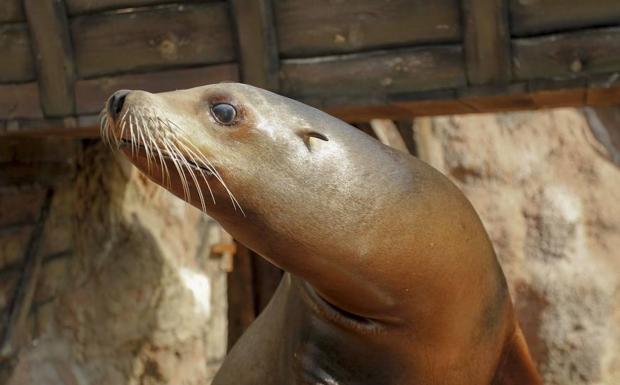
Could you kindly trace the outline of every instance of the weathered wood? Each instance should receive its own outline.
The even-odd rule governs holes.
[[[39,118],[43,116],[39,100],[39,92],[37,83],[24,83],[20,84],[14,84],[0,85],[0,119],[31,118]]]
[[[586,31],[574,32],[531,38],[522,38],[513,40],[514,68],[514,74],[517,79],[525,80],[530,79],[564,78],[587,77],[593,74],[612,73],[620,71],[620,28],[614,27]]]
[[[0,22],[20,22],[25,21],[25,15],[22,0],[2,0],[0,3]]]
[[[104,11],[124,9],[139,7],[159,5],[169,3],[179,3],[179,0],[107,0],[103,1],[99,0],[68,0],[66,1],[69,14],[74,15],[99,12]],[[184,2],[205,2],[210,0],[184,0]]]
[[[510,35],[508,29],[508,16],[505,1],[501,0],[463,0],[464,24],[464,37],[465,63],[469,83],[473,85],[502,84],[508,83],[511,78],[510,45]]]
[[[189,88],[222,81],[238,81],[238,66],[234,64],[224,64],[199,68],[154,72],[146,74],[124,75],[76,81],[75,92],[77,100],[77,112],[81,114],[98,113],[101,109],[106,99],[115,91],[119,89],[138,89],[150,92],[161,92]]]
[[[50,209],[53,196],[53,190],[49,189],[43,202],[40,213],[27,246],[24,257],[24,268],[15,295],[11,308],[8,322],[5,327],[0,348],[0,360],[7,358],[14,354],[18,351],[20,347],[26,343],[25,339],[26,331],[24,330],[28,315],[31,309],[32,302],[42,264],[43,254],[38,251],[42,241],[44,227],[49,214]]]
[[[560,31],[579,28],[620,24],[620,2],[616,0],[591,0],[583,1],[549,0],[528,1],[520,0],[510,0],[511,26],[514,35],[521,36]]]
[[[36,78],[34,63],[32,55],[30,38],[27,24],[23,23],[9,24],[0,25],[0,61],[0,83],[13,83],[31,81]]]
[[[279,269],[257,254],[251,251],[253,268],[253,280],[255,304],[255,313],[257,317],[260,314],[268,304],[276,290],[281,280],[283,272]]]
[[[25,0],[24,3],[32,40],[32,48],[36,58],[36,64],[42,108],[46,116],[54,117],[74,114],[75,104],[73,89],[74,73],[74,64],[72,58],[72,50],[65,7],[63,0],[50,0],[43,2],[39,0]]]
[[[281,90],[284,94],[319,106],[333,104],[367,103],[379,104],[385,101],[389,95],[459,87],[465,85],[465,75],[461,66],[462,54],[460,46],[440,46],[414,49],[397,50],[304,59],[289,59],[281,62]]]
[[[457,43],[460,39],[460,24],[459,5],[457,0],[401,0],[387,1],[365,0],[345,0],[341,1],[323,0],[308,1],[304,0],[279,0],[274,2],[274,10],[277,22],[279,53],[284,57],[303,57],[360,51],[434,43]]]
[[[572,85],[560,82],[561,86],[557,86],[552,83],[545,88],[530,87],[524,84],[518,84],[504,89],[483,87],[458,94],[449,92],[444,94],[428,93],[413,94],[395,99],[374,103],[370,100],[359,100],[348,104],[334,103],[327,96],[323,101],[325,111],[346,121],[353,123],[366,122],[376,118],[399,120],[406,120],[422,116],[474,113],[479,112],[498,112],[574,106],[603,106],[620,105],[620,78],[612,76],[584,86]],[[82,115],[76,118],[54,119],[21,119],[4,122],[0,121],[0,136],[59,135],[77,137],[98,137],[98,116],[94,115]],[[103,98],[98,98],[102,103]],[[0,96],[2,91],[0,86]]]
[[[415,142],[413,127],[413,119],[406,120],[400,120],[395,122],[402,138],[404,142],[409,153],[415,156],[417,155],[417,146]]]
[[[172,5],[138,9],[123,13],[109,13],[76,17],[72,20],[71,29],[75,50],[75,58],[79,75],[83,77],[92,77],[104,75],[168,68],[182,66],[222,63],[234,61],[235,53],[227,3],[208,3],[197,5]]]
[[[612,74],[595,78],[589,82],[586,98],[586,104],[592,106],[609,106],[620,105],[620,71]]]
[[[252,259],[251,251],[244,246],[238,243],[237,246],[237,253],[233,259],[233,271],[227,275],[228,305],[228,348],[229,350],[243,333],[256,318],[256,309],[254,293]]]
[[[534,110],[538,108],[535,102],[527,91],[527,85],[523,84],[516,84],[506,88],[492,87],[485,87],[477,89],[468,90],[460,94],[459,98],[461,102],[473,108],[476,112],[497,111],[507,111]]]
[[[271,0],[231,0],[234,13],[238,39],[240,68],[243,82],[274,91],[279,89],[278,82],[279,62],[273,18]]]

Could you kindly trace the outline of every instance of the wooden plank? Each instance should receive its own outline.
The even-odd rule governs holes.
[[[9,358],[18,352],[20,348],[28,342],[28,331],[25,329],[28,316],[30,312],[34,296],[42,265],[43,255],[39,250],[42,242],[45,225],[49,214],[53,196],[53,190],[49,189],[46,194],[36,225],[35,225],[24,256],[24,267],[11,307],[9,319],[2,334],[2,341],[0,347],[0,360]]]
[[[409,119],[405,120],[400,120],[395,122],[401,137],[402,138],[409,153],[415,156],[417,155],[417,147],[415,141],[414,135],[413,124],[414,124],[413,119]]]
[[[255,313],[257,317],[265,308],[271,299],[281,281],[283,272],[278,268],[254,252],[251,252],[253,269],[253,286],[255,302]]]
[[[508,29],[508,17],[505,2],[501,0],[463,0],[464,24],[464,45],[468,82],[473,85],[505,84],[509,82],[511,78],[510,45],[510,37]]]
[[[570,29],[585,28],[620,24],[620,2],[616,0],[589,0],[585,1],[547,0],[530,1],[518,0],[510,0],[511,26],[513,35],[524,36],[544,33],[564,31]]]
[[[238,81],[238,69],[236,64],[225,64],[191,69],[156,72],[146,74],[124,75],[76,81],[75,90],[77,102],[77,113],[82,114],[96,113],[101,110],[105,101],[113,92],[119,89],[138,89],[150,92],[161,92],[189,88],[222,81]]]
[[[72,20],[71,31],[75,49],[75,57],[79,75],[86,78],[111,74],[170,68],[172,67],[221,63],[234,61],[235,54],[227,3],[208,3],[197,5],[171,5],[137,9],[122,13],[109,13],[77,17]]]
[[[371,119],[370,122],[373,131],[380,142],[395,149],[403,152],[408,153],[409,151],[405,142],[401,136],[399,129],[393,121],[388,119]]]
[[[23,5],[22,0],[2,0],[0,3],[0,22],[4,23],[7,22],[21,22],[25,21],[25,14]]]
[[[462,54],[460,46],[440,46],[411,49],[386,51],[303,59],[288,59],[281,62],[281,71],[280,84],[282,93],[318,106],[339,104],[344,105],[352,103],[383,104],[389,95],[459,87],[465,85],[465,75],[461,66]]]
[[[597,77],[589,82],[586,97],[586,104],[593,106],[611,106],[620,105],[620,72],[616,72],[616,73],[604,76]]]
[[[246,83],[274,91],[279,89],[278,81],[279,63],[274,23],[270,0],[232,0],[232,7],[234,12],[237,31],[239,51],[239,57],[242,79]]]
[[[46,116],[54,117],[66,115],[73,115],[75,108],[75,103],[73,90],[74,70],[75,72],[72,56],[72,50],[65,7],[63,0],[53,0],[42,2],[38,0],[25,0],[24,3],[33,44],[32,48],[36,58],[36,63],[42,108]]]
[[[513,40],[513,48],[514,58],[513,69],[515,77],[522,80],[536,79],[588,77],[593,74],[612,73],[620,71],[620,28],[616,27],[566,33],[532,38],[522,38]]]
[[[114,10],[119,10],[138,7],[153,6],[171,3],[179,3],[179,0],[107,0],[103,1],[99,0],[66,0],[67,8],[71,16],[88,13],[93,13]],[[210,0],[184,0],[183,3],[198,2],[205,2]]]
[[[13,83],[31,81],[36,78],[33,56],[32,57],[30,38],[27,24],[23,23],[9,24],[0,25],[0,57],[3,57],[0,61],[0,83]]]
[[[459,93],[459,98],[461,102],[473,108],[477,112],[502,111],[534,110],[538,108],[527,89],[527,84],[513,84],[508,87],[496,86],[487,86],[468,89]]]
[[[233,259],[233,271],[227,275],[228,323],[228,348],[229,350],[254,320],[256,318],[253,279],[252,256],[250,250],[241,244],[237,242],[237,253]]]
[[[278,0],[273,2],[277,25],[280,54],[285,58],[314,56],[408,46],[419,44],[442,43],[457,43],[461,35],[459,5],[458,0],[399,0],[387,1],[365,0],[317,0],[313,1],[301,0]]]
[[[39,101],[39,92],[37,83],[25,83],[21,84],[14,84],[0,85],[0,119],[31,118],[39,118],[43,116]]]

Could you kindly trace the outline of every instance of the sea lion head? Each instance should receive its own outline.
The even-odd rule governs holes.
[[[295,219],[284,214],[288,210],[302,211],[300,229],[313,222],[318,227],[337,218],[343,226],[354,211],[361,209],[359,192],[372,193],[372,184],[368,179],[374,172],[385,173],[391,170],[373,170],[368,152],[380,157],[382,152],[372,151],[373,146],[382,146],[378,142],[343,122],[309,106],[259,88],[237,83],[221,83],[194,88],[154,94],[143,91],[119,90],[110,97],[102,112],[102,137],[125,154],[141,171],[176,195],[213,216],[223,224],[260,223],[264,232],[284,227],[295,232]],[[370,151],[356,151],[360,146],[371,147]],[[321,236],[330,236],[326,230],[316,231]]]

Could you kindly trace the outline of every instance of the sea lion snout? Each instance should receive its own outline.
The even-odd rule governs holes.
[[[126,97],[131,91],[125,89],[121,89],[112,94],[108,101],[107,105],[108,111],[110,115],[113,119],[117,119],[117,118],[122,110]]]

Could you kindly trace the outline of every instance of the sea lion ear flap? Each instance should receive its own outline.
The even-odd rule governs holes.
[[[326,142],[330,140],[324,135],[314,131],[310,131],[304,130],[303,131],[299,131],[297,134],[301,137],[308,150],[312,151],[312,147],[313,145],[316,141],[318,139]]]
[[[543,383],[535,367],[521,329],[518,327],[513,336],[504,348],[503,357],[498,367],[491,385],[542,385]]]

